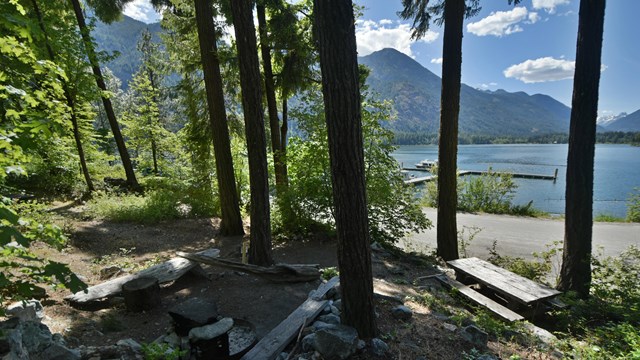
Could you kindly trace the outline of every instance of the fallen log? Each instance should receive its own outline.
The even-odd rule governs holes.
[[[313,281],[320,278],[319,265],[289,264],[277,264],[269,267],[265,267],[249,264],[244,264],[239,262],[223,259],[219,259],[205,254],[197,253],[191,253],[177,252],[178,256],[187,259],[205,264],[224,267],[253,274],[271,281],[280,283],[303,282]]]
[[[273,329],[263,338],[246,354],[240,360],[272,360],[276,358],[296,336],[299,332],[301,328],[313,322],[328,302],[325,297],[328,291],[339,284],[339,278],[336,276],[327,282],[320,285],[318,289],[312,292],[305,302],[295,310],[283,321]]]
[[[140,271],[138,273],[122,276],[88,288],[87,289],[65,297],[65,300],[75,304],[84,304],[95,301],[121,293],[123,284],[135,279],[142,277],[152,277],[158,280],[159,283],[164,283],[175,280],[179,278],[198,265],[197,263],[182,257],[176,257],[165,262]],[[199,252],[193,255],[202,255],[211,258],[218,256],[220,251],[217,249],[210,249]]]

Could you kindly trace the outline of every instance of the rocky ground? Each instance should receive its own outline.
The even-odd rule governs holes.
[[[246,321],[254,326],[258,338],[263,337],[300,305],[321,282],[286,284],[273,283],[246,273],[212,266],[203,266],[203,272],[188,274],[177,280],[161,286],[161,305],[153,310],[137,313],[128,312],[121,298],[116,297],[90,307],[79,308],[71,306],[63,298],[70,294],[62,290],[49,290],[47,298],[42,299],[42,326],[30,326],[42,330],[42,336],[61,347],[80,351],[82,358],[101,359],[121,358],[126,354],[132,358],[141,357],[140,344],[164,343],[174,326],[168,310],[190,299],[198,298],[215,303],[219,316]],[[551,351],[525,335],[515,333],[511,341],[499,338],[474,322],[473,314],[436,281],[425,277],[442,271],[433,259],[376,248],[373,259],[379,338],[372,344],[355,343],[353,359],[507,359],[515,355],[522,358],[541,359],[551,358]],[[67,264],[90,285],[98,284],[110,277],[133,272],[175,256],[176,251],[194,252],[210,248],[220,249],[222,258],[239,260],[242,237],[229,238],[218,236],[218,219],[190,219],[167,221],[153,226],[127,223],[115,223],[85,219],[81,208],[59,208],[59,223],[71,232],[71,243],[62,253],[41,244],[36,244],[35,253]],[[323,268],[337,266],[335,240],[310,235],[306,239],[274,244],[274,256],[277,262],[301,264],[317,264]],[[284,350],[291,359],[323,359],[314,346],[313,333],[339,321],[340,301],[335,296],[324,311],[321,323],[314,323],[300,335],[300,343]],[[101,347],[105,349],[103,353],[92,351]],[[4,328],[17,327],[6,322]],[[6,351],[0,341],[0,352]]]

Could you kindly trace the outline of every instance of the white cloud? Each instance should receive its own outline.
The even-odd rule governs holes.
[[[430,62],[434,64],[442,64],[443,60],[443,58],[441,57],[439,58],[432,58]]]
[[[429,30],[424,37],[416,41],[411,39],[411,28],[409,24],[405,24],[399,23],[395,26],[388,26],[394,23],[386,18],[378,22],[370,20],[356,20],[356,33],[358,52],[359,56],[364,56],[376,51],[386,48],[393,48],[409,56],[413,57],[414,55],[411,49],[411,45],[416,42],[432,43],[439,37],[439,33]]]
[[[126,5],[123,10],[123,14],[135,19],[143,22],[148,23],[158,22],[161,18],[161,14],[157,13],[151,4],[149,0],[134,0]]]
[[[512,65],[503,72],[506,78],[515,78],[526,83],[532,83],[554,81],[573,78],[575,62],[562,59],[555,59],[551,57],[544,57],[533,60],[527,60],[519,64]]]
[[[534,23],[538,20],[537,13],[531,13],[530,15],[525,7],[516,7],[509,11],[501,11],[493,12],[488,16],[476,22],[467,24],[467,31],[478,36],[484,36],[491,35],[500,37],[514,33],[523,31],[522,27],[517,24],[526,20],[529,23]]]
[[[537,12],[530,12],[528,15],[528,23],[533,24],[535,23],[539,20],[539,16]]]
[[[569,4],[570,0],[532,0],[532,7],[535,9],[543,9],[547,12],[551,14],[554,14],[557,6]]]
[[[575,67],[575,61],[571,61],[563,59],[557,59],[550,57],[545,57],[532,60],[527,60],[519,64],[513,65],[503,71],[505,77],[518,79],[526,83],[535,83],[540,82],[555,81],[573,78]],[[608,66],[601,64],[601,72],[606,70]]]

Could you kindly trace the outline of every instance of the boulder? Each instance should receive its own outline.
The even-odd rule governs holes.
[[[413,312],[411,309],[403,305],[399,305],[392,309],[391,311],[394,318],[405,321],[409,320],[412,318]]]
[[[173,307],[168,311],[173,320],[176,333],[180,336],[187,336],[191,329],[213,323],[217,321],[218,313],[216,304],[212,301],[199,298],[192,298]]]
[[[6,312],[6,316],[17,318],[21,321],[40,321],[44,317],[43,308],[42,304],[37,300],[27,300],[25,301],[21,301],[14,303],[7,307]]]
[[[461,336],[475,347],[478,348],[484,348],[487,346],[488,338],[488,334],[474,325],[470,325],[463,328],[461,332]]]
[[[389,346],[382,340],[378,338],[375,338],[371,340],[371,350],[374,355],[379,356],[384,356],[389,350]]]
[[[327,360],[344,360],[356,352],[358,341],[358,335],[356,330],[351,327],[343,325],[328,325],[330,326],[317,331],[314,344],[314,348]]]
[[[329,314],[327,315],[322,315],[318,317],[318,321],[320,321],[329,324],[340,324],[340,317],[333,314]]]

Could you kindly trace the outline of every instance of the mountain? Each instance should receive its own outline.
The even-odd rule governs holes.
[[[605,131],[612,131],[635,132],[640,132],[640,110],[639,110],[620,118],[614,120],[609,123],[605,126]]]
[[[459,132],[469,134],[525,136],[548,133],[568,132],[570,113],[570,108],[549,96],[540,94],[530,95],[523,92],[510,93],[504,90],[484,91],[462,84],[461,89],[461,103],[459,121]],[[408,56],[393,49],[384,49],[359,58],[359,62],[369,67],[371,72],[367,81],[372,91],[378,93],[382,98],[391,100],[397,112],[397,120],[391,126],[393,130],[407,132],[437,132],[439,127],[439,119],[441,79]]]
[[[628,115],[626,112],[622,112],[616,115],[608,115],[598,116],[597,120],[597,124],[603,127],[603,128],[607,126],[611,123],[620,118],[624,117]]]
[[[141,62],[139,53],[136,46],[143,30],[148,29],[152,35],[153,42],[159,42],[159,34],[162,30],[159,23],[147,24],[124,15],[123,19],[108,25],[97,20],[95,26],[91,34],[95,39],[98,46],[98,50],[110,53],[117,51],[121,54],[114,59],[103,64],[111,70],[115,76],[121,80],[123,89],[127,87],[128,82],[139,67]]]

